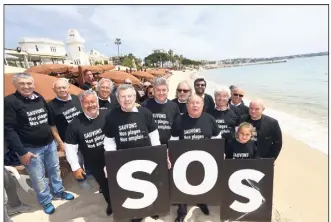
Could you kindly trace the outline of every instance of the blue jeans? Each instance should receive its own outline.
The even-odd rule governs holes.
[[[37,195],[37,199],[40,204],[43,205],[50,203],[53,198],[50,191],[50,187],[45,178],[45,168],[47,171],[51,187],[54,195],[58,196],[60,194],[64,191],[59,164],[59,159],[57,153],[57,148],[55,142],[53,142],[45,146],[38,148],[26,148],[27,151],[32,153],[36,155],[36,158],[31,158],[29,165],[25,167],[29,174],[32,184],[32,186],[35,191]]]

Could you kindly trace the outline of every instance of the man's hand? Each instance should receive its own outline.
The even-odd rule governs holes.
[[[30,163],[31,158],[36,158],[38,157],[34,154],[30,152],[27,152],[27,153],[19,157],[20,162],[24,165],[28,166]]]
[[[86,178],[84,176],[86,175],[85,171],[81,168],[77,169],[79,170],[73,171],[74,178],[75,177],[77,179],[81,179],[82,180]]]
[[[168,148],[167,150],[167,157],[168,169],[171,169],[172,166],[169,156]]]
[[[63,142],[62,142],[58,144],[58,151],[65,152],[65,146]]]

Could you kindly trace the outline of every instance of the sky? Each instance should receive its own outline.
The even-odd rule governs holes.
[[[18,42],[23,37],[43,37],[66,42],[68,29],[77,29],[86,41],[85,45],[86,51],[95,49],[108,56],[117,56],[117,47],[114,43],[116,38],[121,38],[120,53],[125,54],[132,53],[142,59],[156,49],[173,50],[175,54],[182,55],[188,58],[198,60],[218,60],[230,58],[267,57],[316,52],[328,51],[328,10],[327,6],[296,5],[292,6],[237,6],[215,5],[209,6],[193,5],[189,6],[131,5],[104,6],[100,5],[36,5],[30,6],[6,5],[4,19],[5,48],[15,48],[19,46]]]

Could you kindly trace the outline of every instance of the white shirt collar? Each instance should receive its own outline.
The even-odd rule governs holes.
[[[159,104],[164,104],[168,102],[168,99],[164,100],[166,101],[162,103],[160,102],[155,98],[154,97],[155,102]]]
[[[66,100],[60,99],[57,95],[56,98],[57,100],[65,102],[66,101],[72,100],[72,98],[70,94],[68,96],[70,97]]]
[[[137,107],[134,107],[131,112],[138,112],[138,111]],[[127,112],[128,111],[124,111],[121,107],[121,109],[123,112]]]
[[[86,114],[85,112],[84,114],[88,120],[92,120],[97,118],[99,115],[99,111],[98,114],[96,117],[92,118],[87,115]]]
[[[215,109],[219,111],[224,111],[226,110],[221,110],[217,108],[219,107],[215,106]],[[227,110],[231,108],[230,107],[228,104],[227,109]]]
[[[111,102],[110,95],[107,100],[109,101],[110,104]],[[103,99],[98,96],[99,99],[103,101],[107,101]]]
[[[240,102],[240,103],[236,105],[231,102],[233,101],[229,102],[231,103],[231,105],[237,106],[241,105],[242,102]]]
[[[188,102],[184,101],[186,102],[181,102],[178,98],[177,101],[178,99],[178,103],[185,104]]]

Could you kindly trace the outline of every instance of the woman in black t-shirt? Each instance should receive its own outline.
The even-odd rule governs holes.
[[[226,159],[252,159],[257,158],[257,148],[253,140],[252,141],[252,136],[254,132],[254,128],[253,127],[250,123],[245,122],[240,124],[237,131],[236,135],[236,139],[229,143],[229,144],[226,151]]]

